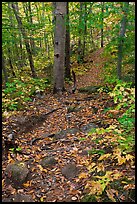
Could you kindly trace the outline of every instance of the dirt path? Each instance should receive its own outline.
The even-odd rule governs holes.
[[[77,84],[78,82],[78,88],[91,85],[101,85],[103,82],[103,80],[101,76],[103,70],[102,70],[104,62],[107,60],[100,55],[103,53],[103,48],[100,48],[100,49],[91,54],[85,59],[89,62],[86,64],[84,64],[85,68],[87,64],[89,64],[90,61],[93,60],[93,64],[91,61],[90,65],[90,69],[83,75],[78,77]]]
[[[96,148],[104,149],[105,145],[101,144],[101,147],[94,143],[92,139],[88,135],[89,130],[95,127],[109,125],[113,123],[114,119],[107,119],[106,115],[102,112],[108,101],[107,95],[103,94],[84,94],[77,92],[74,94],[53,95],[50,93],[45,95],[44,99],[41,100],[37,99],[34,103],[30,104],[30,109],[26,112],[24,111],[20,116],[12,117],[9,120],[15,128],[17,122],[18,124],[16,139],[19,146],[24,151],[29,153],[29,155],[18,155],[13,158],[9,155],[8,160],[3,160],[3,174],[2,178],[5,182],[5,169],[8,164],[16,160],[25,162],[28,166],[31,175],[28,183],[21,188],[15,190],[15,188],[10,186],[4,182],[3,187],[3,200],[10,201],[19,194],[28,195],[30,199],[36,202],[44,201],[45,202],[80,202],[82,198],[88,191],[85,187],[87,180],[91,180],[91,175],[87,168],[87,164],[90,160],[90,156],[88,152]],[[98,57],[102,53],[102,48],[91,56],[94,62],[92,63],[91,68],[84,76],[80,76],[78,80],[78,88],[81,87],[91,85],[97,85],[103,82],[100,77],[102,68],[103,58]],[[47,166],[44,169],[39,167],[44,158],[51,158],[57,162]],[[21,129],[23,129],[23,120],[26,120],[26,116],[29,118],[25,124],[28,124],[27,130],[21,133]],[[53,112],[44,118],[44,114],[56,108],[60,108]],[[97,162],[98,156],[96,155],[93,162]],[[39,116],[40,120],[35,121],[36,117],[34,116]],[[41,139],[35,141],[36,137]],[[16,198],[18,203],[18,198]]]

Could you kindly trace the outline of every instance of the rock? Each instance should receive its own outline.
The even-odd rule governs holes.
[[[55,139],[62,139],[68,136],[66,135],[69,134],[75,135],[78,131],[79,133],[79,129],[77,128],[69,128],[65,130],[62,130],[59,132],[55,134]]]
[[[12,164],[9,164],[6,168],[5,173],[7,181],[8,182],[12,184],[16,187],[20,186],[21,185],[25,182],[26,182],[28,175],[29,171],[28,168],[27,168],[25,163],[21,162],[16,162]]]
[[[57,162],[54,158],[54,157],[49,156],[51,157],[48,156],[44,158],[43,158],[40,163],[41,164],[43,168],[50,167],[56,164]]]
[[[62,171],[62,175],[69,179],[72,178],[73,178],[78,174],[79,170],[75,163],[71,163],[67,164],[67,165],[63,167],[61,171]]]
[[[34,202],[31,195],[30,195],[16,194],[12,199],[13,201],[11,202]]]
[[[67,109],[67,113],[74,112],[78,112],[84,108],[84,107],[73,106],[69,106]]]
[[[17,195],[14,195],[8,198],[5,198],[1,201],[4,202],[34,202],[31,195],[15,194]]]
[[[93,123],[91,123],[81,126],[80,130],[84,132],[87,132],[88,133],[91,129],[99,127]]]
[[[97,90],[101,87],[99,86],[89,86],[85,87],[82,87],[77,90],[82,93],[86,93],[91,94],[97,92]]]

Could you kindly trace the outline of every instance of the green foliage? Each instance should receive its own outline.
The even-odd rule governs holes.
[[[34,96],[34,95],[37,90],[40,91],[44,91],[45,89],[45,88],[49,87],[49,83],[48,79],[38,79],[28,78],[26,79],[22,78],[22,80],[15,79],[11,82],[6,83],[6,88],[2,90],[2,98],[3,96],[2,105],[2,109],[3,111],[8,110],[18,110],[23,109],[26,104],[26,102],[31,101],[32,101],[32,98],[30,97]]]
[[[113,140],[113,137],[110,140],[111,145],[115,145],[117,143],[119,148],[123,151],[129,152],[131,151],[135,141],[134,135],[135,115],[135,88],[132,88],[131,85],[133,84],[129,83],[123,82],[119,80],[116,82],[118,82],[115,86],[112,91],[108,93],[110,97],[112,97],[116,106],[114,111],[122,111],[123,113],[117,119],[118,124],[116,125],[112,125],[105,129],[103,128],[97,128],[91,129],[91,130],[88,134],[88,136],[102,135],[106,133],[110,133],[110,134],[114,135],[114,137],[117,137],[117,141]],[[96,143],[97,143],[101,141],[101,139],[94,137],[96,138],[92,140]],[[104,110],[104,113],[110,112],[108,111],[113,109],[112,108],[108,108]],[[108,116],[112,118],[114,117],[112,113],[109,113]]]
[[[93,150],[88,150],[88,154],[90,155],[91,154],[97,154],[101,155],[105,154],[105,150],[91,149]]]
[[[23,149],[20,147],[16,147],[18,148],[10,148],[9,150],[13,153],[15,153],[21,151]]]

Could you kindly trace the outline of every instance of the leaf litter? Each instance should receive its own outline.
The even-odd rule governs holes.
[[[8,159],[6,160],[3,156],[2,167],[2,194],[3,200],[10,197],[13,198],[17,191],[22,191],[24,195],[31,195],[34,202],[81,202],[86,195],[95,196],[97,202],[107,199],[113,202],[131,201],[131,190],[135,190],[134,182],[135,178],[134,171],[134,151],[123,154],[118,145],[118,138],[114,135],[112,130],[116,130],[118,125],[117,116],[120,117],[122,115],[122,111],[114,110],[105,111],[106,105],[111,99],[109,95],[103,92],[95,94],[88,94],[77,92],[74,94],[65,93],[60,96],[47,92],[42,100],[37,99],[32,103],[29,102],[31,109],[22,111],[13,114],[4,121],[3,128],[3,135],[8,135],[11,129],[16,130],[16,140],[18,145],[23,151],[28,153],[28,155],[22,154],[8,154]],[[26,162],[30,171],[30,180],[23,184],[22,189],[17,190],[13,187],[5,182],[5,169],[8,164],[14,161],[21,161]],[[101,77],[102,66],[106,59],[101,58],[102,48],[91,55],[94,62],[87,65],[90,67],[84,75],[77,76],[77,80],[78,88],[90,85],[103,85],[103,80]],[[69,164],[74,164],[74,177],[71,173],[71,177],[66,177],[62,173],[62,169],[66,167]],[[41,165],[41,161],[46,157],[53,157],[57,162],[52,165],[44,167]],[[81,127],[90,123],[94,123],[97,127],[89,130],[86,133]],[[55,135],[61,131],[67,130],[69,128],[79,129],[79,132],[63,132],[59,134],[60,138],[56,139]],[[70,105],[74,106],[71,113],[67,111]],[[109,113],[113,114],[113,117],[109,117]],[[80,171],[76,172],[75,166]],[[98,63],[98,67],[96,67],[95,63]],[[78,111],[74,110],[79,107]]]

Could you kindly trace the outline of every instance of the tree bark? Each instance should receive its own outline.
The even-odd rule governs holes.
[[[84,60],[86,47],[86,42],[87,28],[87,2],[84,2],[84,15],[83,13],[84,17],[84,26],[83,39],[83,43],[82,56],[82,60]]]
[[[65,49],[65,77],[71,79],[70,68],[70,35],[69,20],[69,2],[65,2],[67,3],[66,8],[66,15],[67,13],[66,18],[66,34]]]
[[[65,35],[66,31],[65,24],[66,6],[66,3],[68,2],[56,2],[55,17],[55,26],[54,43],[54,69],[53,67],[54,75],[54,80],[53,93],[62,92],[65,90],[64,87],[64,74],[65,56]]]
[[[124,38],[126,30],[127,17],[129,2],[122,2],[124,3],[123,10],[123,14],[121,22],[121,25],[119,37],[118,52],[118,56],[117,71],[117,75],[118,79],[121,79],[122,77],[121,70],[122,64],[123,50]]]
[[[5,60],[3,56],[2,57],[2,68],[4,76],[5,81],[5,85],[8,81],[8,77],[7,70],[5,66]]]
[[[82,25],[81,27],[82,21],[82,14],[83,6],[83,2],[80,2],[80,8],[79,23],[79,33],[78,48],[78,55],[77,62],[80,63],[81,63],[83,59],[82,58],[82,27],[81,29]]]
[[[21,18],[18,13],[16,9],[16,5],[13,3],[12,2],[12,7],[16,18],[18,23],[18,25],[24,39],[25,44],[28,56],[29,61],[32,74],[32,77],[35,78],[37,77],[34,66],[33,57],[32,59],[32,54],[28,39],[27,40],[27,35],[22,23]]]
[[[33,31],[31,28],[31,36],[30,43],[32,52],[35,56],[36,52],[35,53],[36,49],[35,43],[33,37]],[[29,15],[29,21],[31,24],[32,26],[33,24],[32,15],[31,6],[31,2],[28,2],[28,8],[30,17]]]
[[[103,47],[104,43],[103,45],[104,41],[103,43],[103,29],[104,15],[104,2],[101,2],[101,6],[102,16],[102,20],[101,25],[102,23],[101,28],[101,47]]]
[[[11,51],[9,47],[8,50],[8,60],[9,64],[12,74],[13,77],[16,77],[16,75],[14,71],[14,69],[12,64],[11,55]]]

